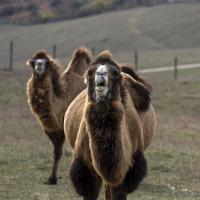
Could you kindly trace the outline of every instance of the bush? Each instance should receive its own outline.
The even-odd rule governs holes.
[[[32,4],[28,4],[26,8],[26,10],[31,12],[35,12],[38,8],[35,4],[31,3]]]
[[[92,3],[86,4],[85,7],[84,5],[80,11],[80,15],[88,16],[86,15],[88,15],[101,13],[105,11],[109,10],[109,9],[111,5],[111,1],[109,0],[98,0],[94,1],[90,2]]]
[[[85,0],[74,0],[72,4],[72,7],[76,9],[77,9],[83,6],[86,2]]]
[[[61,4],[61,0],[53,0],[51,3],[52,8],[53,7],[56,7],[60,5]]]
[[[0,12],[0,16],[3,17],[8,17],[13,15],[16,11],[15,7],[11,6],[6,6],[2,8]]]
[[[48,11],[41,11],[41,12],[38,17],[41,22],[45,22],[50,21],[55,18],[55,14],[51,11],[47,10]]]

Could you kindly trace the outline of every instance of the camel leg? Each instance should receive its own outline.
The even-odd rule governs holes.
[[[52,171],[50,176],[45,184],[51,184],[49,185],[57,184],[57,173],[59,162],[61,158],[62,154],[62,147],[65,139],[64,134],[64,132],[62,131],[58,132],[52,133],[47,133],[54,147],[54,161]]]
[[[111,200],[111,187],[110,186],[106,184],[105,187],[105,199],[107,200]]]
[[[111,199],[114,200],[127,200],[127,194],[135,191],[147,173],[147,163],[143,153],[137,152],[133,157],[134,161],[134,165],[128,171],[123,182],[120,186],[111,189]]]
[[[143,154],[144,153],[138,152],[133,156],[134,161],[134,165],[128,171],[126,175],[123,183],[125,188],[127,192],[127,193],[131,193],[135,191],[138,187],[142,180],[143,180],[147,173],[147,162]]]
[[[94,171],[94,170],[89,169],[86,165],[82,160],[77,158],[78,159],[73,160],[72,164],[71,164],[69,176],[76,191],[79,195],[83,197],[83,200],[97,200],[100,191],[101,185],[101,180],[96,174]]]
[[[127,200],[127,194],[126,189],[125,189],[123,184],[115,188],[112,188],[111,191],[111,199],[114,200]]]

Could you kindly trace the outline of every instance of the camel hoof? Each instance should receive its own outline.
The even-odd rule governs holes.
[[[43,184],[50,185],[56,185],[57,183],[57,178],[55,177],[49,177],[49,179]]]

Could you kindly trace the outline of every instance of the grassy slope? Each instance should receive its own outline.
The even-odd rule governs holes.
[[[58,56],[64,61],[71,54],[72,49],[80,45],[92,46],[95,42],[100,50],[106,48],[111,48],[116,56],[125,61],[132,59],[131,54],[127,50],[132,50],[137,47],[142,51],[141,58],[144,66],[165,65],[177,54],[184,56],[185,62],[198,62],[200,50],[188,46],[189,49],[176,49],[170,50],[171,46],[166,48],[164,43],[152,42],[159,37],[153,37],[155,33],[149,39],[146,27],[147,26],[140,21],[150,19],[149,15],[153,15],[156,8],[146,10],[124,12],[107,14],[83,19],[57,23],[58,24],[39,25],[31,27],[26,27],[0,26],[0,50],[1,67],[7,64],[7,50],[8,40],[12,39],[16,39],[16,44],[15,51],[19,54],[15,55],[16,66],[16,70],[10,73],[0,71],[0,165],[0,199],[5,200],[11,200],[16,199],[25,200],[29,199],[34,200],[52,200],[63,199],[70,200],[79,199],[72,188],[69,180],[67,177],[70,159],[69,148],[67,155],[63,156],[59,172],[62,177],[59,181],[59,186],[46,186],[42,184],[49,175],[52,163],[52,147],[34,119],[31,115],[26,103],[25,84],[29,75],[23,68],[25,60],[38,48],[43,48],[51,50],[51,43],[58,43]],[[156,137],[153,143],[146,153],[149,165],[149,174],[137,192],[129,196],[129,199],[134,199],[147,200],[151,199],[160,200],[195,200],[199,199],[200,193],[200,173],[199,169],[200,163],[199,149],[200,145],[199,125],[200,117],[199,93],[200,87],[199,77],[200,69],[188,70],[180,72],[178,82],[173,81],[171,72],[146,75],[154,87],[153,101],[156,109],[158,124]],[[139,16],[139,29],[134,28],[137,24],[134,19]],[[157,7],[158,10],[163,9],[171,15],[168,9],[165,10],[164,7]],[[130,43],[135,38],[139,38],[136,43]],[[193,7],[195,11],[200,5],[198,4]],[[100,199],[104,199],[102,193]],[[165,38],[169,41],[169,36]]]
[[[200,173],[199,169],[200,161],[199,149],[200,145],[199,124],[200,117],[199,116],[200,111],[199,100],[200,97],[198,92],[200,88],[199,76],[200,70],[188,70],[180,72],[178,82],[173,81],[172,77],[172,73],[165,73],[146,75],[148,80],[153,84],[154,88],[153,100],[156,110],[158,123],[156,136],[154,141],[146,153],[149,169],[148,176],[137,191],[133,194],[128,199],[137,200],[135,199],[146,200],[152,199],[157,200],[195,200],[199,199],[200,191]],[[68,153],[64,154],[59,171],[59,175],[63,178],[59,182],[58,186],[47,186],[42,184],[49,175],[52,163],[52,147],[48,141],[47,137],[43,134],[35,120],[30,113],[26,103],[25,88],[25,83],[29,74],[22,72],[16,71],[11,73],[5,72],[0,74],[1,83],[0,88],[1,93],[0,98],[0,174],[0,200],[11,200],[15,199],[26,200],[57,200],[62,199],[71,200],[80,199],[74,191],[68,178],[68,173],[70,160],[69,147],[65,146]],[[100,199],[104,199],[102,191]]]
[[[57,44],[58,51],[57,54],[64,64],[75,48],[81,45],[90,47],[95,46],[97,52],[106,49],[112,50],[117,58],[122,61],[133,62],[133,51],[137,49],[140,53],[140,67],[148,67],[170,65],[173,63],[173,58],[177,55],[180,59],[180,63],[200,62],[200,57],[198,56],[200,53],[199,43],[200,39],[199,34],[200,27],[199,22],[200,4],[179,4],[172,6],[160,6],[147,9],[140,9],[125,11],[109,13],[86,18],[42,25],[30,26],[25,27],[15,26],[0,25],[0,50],[1,67],[8,66],[8,41],[12,39],[15,41],[15,54],[14,59],[17,66],[24,65],[25,60],[35,51],[42,48],[52,51],[52,44]]]
[[[184,48],[198,48],[200,43],[200,37],[199,33],[200,27],[200,23],[197,23],[197,20],[200,19],[200,4],[181,4],[179,5],[172,5],[162,6],[155,8],[150,9],[140,18],[139,23],[141,30],[142,34],[146,35],[150,37],[167,48],[171,49]]]

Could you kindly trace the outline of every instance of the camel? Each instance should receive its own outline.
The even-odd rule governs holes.
[[[43,50],[37,52],[27,61],[27,65],[32,68],[32,75],[27,83],[27,92],[28,102],[30,109],[35,116],[39,123],[40,123],[44,133],[47,135],[54,147],[54,161],[52,170],[51,174],[45,184],[57,184],[57,173],[59,162],[61,158],[62,152],[62,147],[65,139],[64,134],[63,125],[64,115],[67,108],[72,101],[86,86],[83,84],[84,78],[83,74],[91,60],[91,53],[87,48],[81,47],[74,51],[72,58],[66,70],[63,73],[63,68],[59,61],[55,59],[45,51]]]
[[[101,53],[91,65],[86,76],[87,89],[81,92],[70,105],[65,113],[64,124],[64,131],[67,139],[73,150],[73,159],[70,168],[70,178],[77,193],[85,200],[97,200],[102,182],[102,181],[107,185],[106,192],[106,198],[114,200],[126,200],[128,194],[135,191],[147,173],[147,163],[144,154],[144,150],[149,146],[155,131],[155,114],[154,109],[150,102],[150,93],[144,84],[134,79],[131,74],[123,73],[120,66],[113,59],[111,53],[106,51]]]

